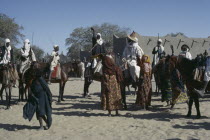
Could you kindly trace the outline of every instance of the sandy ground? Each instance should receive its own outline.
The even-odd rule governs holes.
[[[54,96],[53,109],[53,122],[52,126],[49,130],[37,131],[39,124],[35,116],[30,123],[22,117],[23,111],[23,106],[26,102],[21,102],[17,103],[18,94],[17,89],[14,89],[12,98],[13,102],[12,109],[8,110],[5,110],[5,106],[1,103],[0,108],[0,140],[36,140],[51,139],[55,140],[68,139],[74,140],[77,139],[96,140],[104,139],[109,140],[113,139],[120,140],[135,139],[142,140],[146,139],[151,140],[159,140],[166,139],[170,140],[175,139],[175,140],[184,139],[200,139],[207,140],[210,136],[210,104],[209,95],[206,95],[206,98],[201,99],[201,114],[203,115],[202,119],[196,120],[195,117],[196,113],[193,105],[193,114],[192,118],[185,118],[187,111],[187,104],[180,104],[176,105],[174,110],[170,111],[164,106],[167,104],[160,102],[160,96],[153,95],[152,100],[152,106],[150,111],[134,110],[129,109],[124,111],[120,111],[121,116],[108,117],[107,112],[100,109],[100,83],[95,82],[90,86],[91,97],[87,99],[82,97],[83,83],[80,79],[73,79],[67,82],[65,90],[65,102],[57,103],[58,88],[58,84],[52,84],[50,87]],[[135,96],[127,94],[127,99],[129,108],[135,101]]]

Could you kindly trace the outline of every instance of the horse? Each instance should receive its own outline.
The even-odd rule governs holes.
[[[2,85],[0,92],[1,99],[3,102],[3,95],[2,97],[3,91],[4,89],[6,93],[7,109],[9,109],[11,105],[11,95],[13,83],[13,81],[10,70],[11,70],[11,68],[10,64],[6,64],[8,65],[4,65],[1,67],[0,74],[0,82]]]
[[[49,71],[50,65],[49,63],[39,62],[34,62],[36,63],[32,64],[30,68],[25,72],[24,76],[23,76],[25,81],[23,82],[21,78],[20,77],[19,88],[19,97],[24,94],[25,94],[27,100],[27,96],[26,93],[27,89],[29,89],[32,82],[30,76],[36,69],[40,69],[42,71],[42,75],[48,83],[49,78],[48,75],[49,75]],[[58,102],[64,101],[64,99],[63,97],[65,85],[68,80],[68,74],[72,69],[72,65],[70,62],[68,63],[61,64],[61,72],[60,74],[61,78],[59,79],[51,79],[51,83],[59,83],[59,91]],[[23,85],[25,82],[25,88]]]
[[[156,81],[155,81],[157,86],[158,84],[158,89],[162,89],[161,88],[163,85],[163,81],[169,81],[170,79],[172,94],[171,104],[170,105],[168,101],[168,106],[171,105],[171,109],[173,109],[175,104],[178,99],[178,98],[181,94],[182,90],[184,90],[184,86],[183,84],[182,77],[180,75],[179,71],[174,71],[173,75],[166,75],[166,71],[168,70],[168,63],[166,63],[166,58],[162,58],[153,68],[153,75],[154,73],[157,77]]]
[[[102,75],[98,72],[95,73],[95,70],[98,69],[98,66],[101,67],[100,61],[95,68],[91,68],[91,64],[90,66],[85,68],[85,73],[84,90],[84,96],[85,98],[88,93],[89,95],[89,87],[93,80],[100,82],[101,82],[101,79]],[[132,78],[128,69],[122,69],[122,67],[119,68],[122,70],[123,74],[123,81],[118,84],[120,84],[122,99],[124,105],[124,109],[127,109],[126,98],[126,87],[130,87],[128,86],[132,84],[135,86],[135,91],[137,90],[137,86],[138,82],[133,83],[132,81],[131,83],[132,79]]]
[[[196,59],[190,60],[186,58],[178,56],[169,56],[166,58],[166,62],[168,66],[167,68],[166,75],[171,75],[173,70],[176,69],[178,70],[183,78],[183,79],[186,83],[186,86],[188,90],[189,98],[188,108],[188,112],[186,116],[187,117],[191,117],[192,109],[193,102],[195,102],[195,106],[197,113],[196,119],[197,118],[198,120],[201,116],[199,105],[199,98],[198,94],[194,91],[195,88],[198,89],[202,88],[204,83],[205,82],[199,82],[201,81],[194,80],[194,76],[193,72],[196,67],[197,67],[197,63]],[[207,88],[209,91],[210,87],[210,84],[208,84]]]

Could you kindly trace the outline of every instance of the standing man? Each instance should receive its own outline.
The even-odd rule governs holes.
[[[32,63],[32,62],[36,62],[36,58],[34,53],[30,45],[30,43],[29,39],[27,39],[24,41],[24,45],[21,49],[21,61],[20,72],[22,75],[22,79],[24,75],[24,73],[27,72],[25,71],[29,69]]]
[[[85,65],[84,62],[81,61],[78,65],[80,75],[81,79],[81,80],[85,80],[84,79]]]
[[[48,84],[51,84],[51,78],[52,72],[53,72],[55,67],[58,65],[59,65],[59,59],[60,61],[59,52],[59,46],[58,45],[54,45],[54,49],[51,54],[52,58],[51,64],[50,67],[50,71]]]
[[[153,56],[154,55],[153,59],[153,63],[152,66],[154,67],[159,61],[159,60],[165,56],[165,53],[164,48],[162,44],[162,40],[160,39],[158,39],[157,44],[157,46],[155,46],[152,52]]]
[[[137,59],[138,59],[142,60],[141,59],[144,54],[143,50],[142,49],[138,44],[138,40],[136,36],[136,34],[133,30],[132,34],[127,36],[127,44],[123,52],[123,61],[126,62],[129,68],[130,74],[132,78],[132,79],[134,82],[138,81],[140,73],[140,68],[137,64]]]
[[[192,60],[192,56],[190,52],[188,51],[190,50],[189,46],[188,46],[185,44],[181,46],[181,51],[179,55],[180,56],[182,56],[190,60]]]

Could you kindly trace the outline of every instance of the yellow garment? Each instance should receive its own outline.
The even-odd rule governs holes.
[[[143,55],[143,57],[147,57],[147,58],[144,63],[150,63],[150,59],[149,55]]]

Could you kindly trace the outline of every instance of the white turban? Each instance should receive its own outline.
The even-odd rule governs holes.
[[[57,45],[52,46],[55,48],[60,47]]]
[[[5,41],[5,47],[7,43],[10,43],[10,39],[6,38]]]
[[[96,35],[101,37],[98,39],[97,38],[97,42],[100,46],[101,45],[103,44],[103,40],[100,33],[96,33],[98,34]]]
[[[158,42],[162,43],[162,39],[158,39]]]
[[[27,50],[31,49],[30,48],[30,43],[29,39],[26,39],[24,42],[24,48]]]
[[[6,38],[5,41],[5,43],[10,43],[10,39]]]

